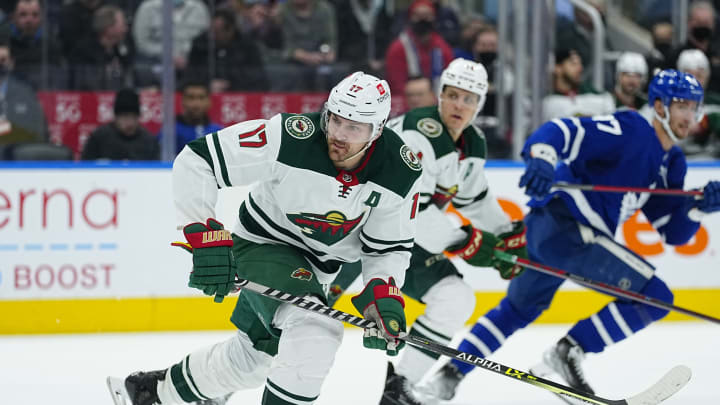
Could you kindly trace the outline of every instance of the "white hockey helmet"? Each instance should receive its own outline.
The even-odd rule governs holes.
[[[479,101],[475,116],[480,112],[484,105],[489,85],[487,72],[483,65],[479,63],[461,58],[457,58],[450,62],[448,66],[442,73],[440,79],[440,84],[438,90],[438,96],[441,94],[445,86],[453,86],[473,93],[479,95]]]
[[[644,56],[635,52],[625,52],[621,54],[616,63],[616,74],[625,73],[632,73],[639,74],[645,83],[647,77],[648,67]]]
[[[322,120],[327,129],[328,112],[335,114],[346,119],[358,122],[371,124],[372,128],[368,143],[379,137],[390,113],[391,107],[391,101],[390,88],[387,82],[374,76],[359,71],[349,75],[332,88],[324,108]]]
[[[709,61],[705,54],[700,49],[686,49],[679,54],[677,61],[677,69],[681,71],[696,70],[705,70],[709,75],[710,71],[710,66]]]

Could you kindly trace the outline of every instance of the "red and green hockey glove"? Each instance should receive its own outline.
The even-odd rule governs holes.
[[[523,221],[514,221],[512,224],[512,230],[498,235],[498,238],[503,241],[502,246],[496,248],[496,249],[518,257],[524,259],[528,259],[526,232],[525,226]],[[521,274],[524,270],[523,266],[494,258],[494,262],[493,266],[499,271],[503,279],[511,279]]]
[[[233,285],[236,275],[232,251],[233,242],[231,232],[224,229],[223,225],[213,218],[209,218],[206,224],[195,222],[184,227],[183,232],[188,243],[178,242],[173,242],[171,246],[178,246],[193,254],[193,266],[188,285],[201,290],[207,295],[215,295],[215,302],[222,302],[225,296],[233,289]]]
[[[467,237],[461,242],[455,245],[448,247],[447,251],[464,259],[469,264],[473,266],[484,267],[493,267],[495,263],[493,255],[493,250],[502,244],[501,240],[491,233],[482,231],[470,225],[466,225],[460,228],[467,232]]]
[[[405,334],[406,328],[406,320],[404,310],[404,300],[392,276],[387,284],[383,279],[375,278],[368,283],[360,294],[354,296],[351,300],[356,309],[366,318],[375,322],[377,326],[371,329],[365,329],[363,340],[364,347],[374,349],[385,350],[388,355],[395,356],[404,347],[405,342],[396,338],[401,334]]]

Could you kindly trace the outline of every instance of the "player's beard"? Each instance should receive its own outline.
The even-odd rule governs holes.
[[[353,155],[357,154],[364,146],[363,144],[358,144],[339,141],[330,137],[327,138],[328,148],[328,153],[331,160],[336,163],[341,163],[350,158],[354,157]]]

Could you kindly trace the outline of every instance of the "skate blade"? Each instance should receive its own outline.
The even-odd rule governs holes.
[[[107,377],[106,382],[111,394],[115,405],[132,405],[129,399],[129,396],[124,386],[124,380],[120,378],[114,377]]]

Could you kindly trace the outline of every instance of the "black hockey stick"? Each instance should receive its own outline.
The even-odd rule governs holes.
[[[591,289],[597,290],[612,296],[627,299],[666,310],[681,313],[718,324],[720,324],[720,319],[662,301],[652,297],[628,290],[624,290],[618,287],[590,279],[556,268],[545,265],[525,259],[500,251],[495,250],[494,253],[495,257],[503,261],[520,265],[529,269],[560,278],[571,280],[578,284]],[[440,253],[430,256],[425,262],[427,268],[436,262],[449,259],[444,253]]]
[[[632,291],[622,289],[618,287],[586,278],[563,270],[538,263],[525,259],[500,251],[495,251],[494,254],[497,258],[506,262],[517,264],[539,272],[557,277],[571,280],[582,286],[601,291],[612,296],[628,299],[662,309],[681,313],[718,324],[720,324],[720,319],[691,310],[676,306],[660,300]]]
[[[568,396],[591,404],[602,405],[653,405],[658,404],[673,395],[687,383],[691,376],[691,370],[685,366],[676,366],[667,373],[655,384],[640,394],[626,399],[614,400],[607,399],[577,390],[573,388],[482,358],[447,347],[431,340],[412,335],[404,335],[399,338],[411,345],[459,360],[465,363],[488,370],[507,377],[539,387],[557,394]],[[245,289],[282,302],[338,320],[364,329],[376,327],[375,322],[349,314],[312,301],[261,285],[248,280],[240,279],[235,282],[235,287],[239,289]]]

